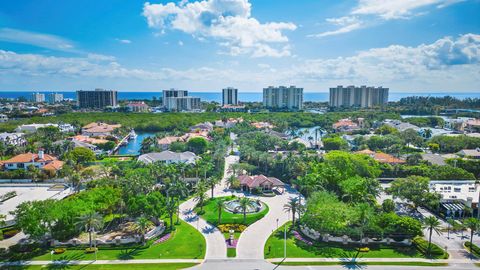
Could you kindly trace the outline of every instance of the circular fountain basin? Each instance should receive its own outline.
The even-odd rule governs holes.
[[[225,210],[232,213],[243,213],[243,210],[240,205],[239,200],[240,199],[236,199],[231,201],[225,202]],[[264,208],[264,204],[259,201],[254,201],[256,200],[252,201],[250,205],[247,206],[246,213],[257,213],[263,210]]]

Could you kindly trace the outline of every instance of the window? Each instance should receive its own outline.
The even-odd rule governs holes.
[[[461,192],[461,188],[454,188],[454,192]]]

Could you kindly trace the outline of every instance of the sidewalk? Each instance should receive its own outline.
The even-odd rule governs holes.
[[[339,262],[398,262],[415,262],[438,263],[460,263],[464,264],[479,263],[480,261],[479,259],[435,259],[413,258],[287,258],[286,259],[280,258],[267,259],[265,260],[272,263],[279,262]]]

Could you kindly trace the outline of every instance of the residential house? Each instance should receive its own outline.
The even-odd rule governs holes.
[[[448,164],[445,162],[446,158],[439,154],[431,154],[427,153],[425,154],[421,154],[423,160],[424,160],[433,165],[434,165],[444,166]]]
[[[7,160],[1,162],[3,165],[4,169],[9,170],[14,170],[21,169],[28,170],[28,167],[32,165],[40,169],[45,170],[51,170],[55,171],[59,170],[63,166],[63,162],[57,159],[56,157],[46,154],[41,150],[37,153],[26,153],[15,156]]]
[[[382,163],[387,163],[392,165],[397,164],[402,164],[406,162],[405,160],[397,158],[391,155],[385,153],[379,152],[374,152],[368,149],[366,149],[364,150],[355,152],[355,153],[360,154],[364,154],[369,156],[376,160],[377,162]]]
[[[398,120],[392,120],[388,119],[384,121],[384,125],[385,124],[396,129],[401,132],[402,132],[408,129],[412,129],[416,131],[419,131],[420,129],[418,126]]]
[[[184,140],[182,137],[172,136],[168,136],[163,138],[157,139],[157,142],[159,146],[162,150],[168,150],[170,146],[173,142],[184,142]]]
[[[241,175],[237,177],[240,182],[240,185],[243,190],[251,192],[252,190],[256,189],[260,189],[263,191],[270,191],[274,188],[278,187],[283,188],[285,187],[285,184],[280,180],[274,177],[267,177],[263,175],[257,175],[251,176],[245,175]]]
[[[480,148],[475,148],[477,149],[464,149],[458,152],[457,155],[458,155],[465,158],[476,159],[480,159]]]
[[[147,164],[158,162],[160,162],[168,164],[179,163],[194,164],[198,157],[194,153],[189,151],[178,153],[167,150],[166,151],[150,153],[144,154],[138,157],[138,161]]]
[[[104,144],[108,142],[109,142],[109,140],[103,139],[93,138],[88,136],[82,135],[77,135],[69,138],[71,139],[71,140],[85,143],[94,145],[99,144]]]
[[[0,142],[2,142],[6,145],[23,146],[27,144],[27,142],[24,137],[24,133],[0,133]]]
[[[51,126],[59,128],[60,132],[66,133],[70,132],[74,132],[75,128],[72,125],[68,124],[56,124],[49,123],[45,124],[27,124],[18,126],[15,130],[18,133],[24,132],[25,133],[32,133],[37,131],[38,129],[43,128],[49,127]]]
[[[119,124],[112,124],[114,125],[98,122],[93,122],[83,127],[82,128],[82,135],[94,137],[106,136],[110,136],[114,130],[121,127],[121,125]]]
[[[350,119],[346,118],[348,119],[342,119],[338,121],[332,125],[333,129],[337,132],[350,132],[361,129],[359,125]]]
[[[465,122],[465,126],[464,130],[467,132],[473,133],[474,132],[480,132],[480,119],[470,119]]]
[[[190,131],[195,132],[203,131],[206,132],[211,132],[213,129],[214,125],[212,123],[208,122],[203,122],[205,123],[202,123],[195,125],[191,127],[190,126]]]
[[[259,129],[273,129],[275,126],[272,124],[268,122],[252,122],[251,125],[256,128]]]

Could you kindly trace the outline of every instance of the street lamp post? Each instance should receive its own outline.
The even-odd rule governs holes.
[[[480,219],[480,190],[479,190],[480,188],[480,181],[477,180],[475,183],[476,189],[477,190],[479,191],[479,194],[477,205],[477,219]],[[472,213],[473,215],[473,212]]]

